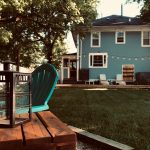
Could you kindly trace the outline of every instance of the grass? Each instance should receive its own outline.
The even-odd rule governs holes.
[[[138,150],[150,150],[150,90],[142,90],[124,89],[100,91],[93,91],[85,90],[81,88],[61,88],[55,90],[54,94],[50,103],[50,110],[56,115],[63,121],[68,124],[88,131],[117,141],[128,145],[133,147]]]

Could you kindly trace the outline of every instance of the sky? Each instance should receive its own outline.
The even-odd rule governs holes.
[[[99,18],[111,15],[121,15],[121,4],[123,4],[123,15],[126,16],[135,17],[135,16],[140,14],[140,9],[142,5],[140,4],[135,3],[137,2],[127,3],[125,2],[128,0],[100,0],[100,2],[97,8],[98,14],[99,14],[98,17]]]
[[[125,16],[134,17],[140,14],[140,8],[143,6],[140,4],[135,3],[137,2],[131,3],[126,3],[126,0],[99,0],[101,1],[98,6],[97,9],[98,13],[98,17],[96,18],[99,18],[111,15],[121,15],[121,4],[123,4],[123,15]],[[69,33],[67,37],[67,43],[68,51],[69,53],[73,53],[76,52],[76,49],[73,43],[73,41],[71,33]]]

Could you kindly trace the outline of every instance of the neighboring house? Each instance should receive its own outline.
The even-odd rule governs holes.
[[[76,79],[77,81],[90,79],[95,80],[99,79],[100,74],[106,74],[107,80],[114,80],[117,74],[123,74],[123,77],[126,82],[135,82],[135,74],[139,72],[150,72],[150,23],[143,22],[139,18],[135,18],[115,15],[110,16],[95,20],[91,29],[85,29],[86,33],[84,38],[80,38],[78,34],[77,39],[77,50],[76,62],[77,60]],[[64,63],[62,69],[63,72]],[[65,78],[62,78],[62,82],[63,80]]]

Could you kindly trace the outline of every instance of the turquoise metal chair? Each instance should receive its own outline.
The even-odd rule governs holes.
[[[57,71],[53,65],[46,63],[48,64],[44,64],[36,68],[32,73],[31,91],[32,93],[32,112],[37,112],[47,110],[49,109],[48,103],[50,100],[56,86],[58,79],[58,75]],[[27,105],[28,105],[28,96],[21,96],[16,99],[16,114],[19,114],[26,113],[29,111],[28,107],[23,107]],[[2,101],[1,99],[0,103],[0,107],[2,107],[6,105],[6,101]],[[5,112],[4,110],[0,110],[0,115],[5,114]],[[26,90],[28,90],[24,87],[21,89]]]
[[[57,71],[53,65],[46,63],[48,64],[44,64],[35,69],[32,74],[32,85],[31,89],[32,93],[32,112],[37,112],[49,109],[48,103],[51,98],[52,95],[56,86],[58,79],[58,75]]]

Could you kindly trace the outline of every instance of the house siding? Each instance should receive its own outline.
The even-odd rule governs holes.
[[[115,79],[116,78],[116,74],[119,74],[122,73],[122,64],[134,64],[135,67],[135,74],[136,72],[149,72],[150,71],[150,47],[141,47],[141,32],[126,32],[126,41],[125,44],[117,44],[115,43],[115,32],[101,32],[101,47],[91,47],[91,34],[90,33],[87,33],[87,36],[82,40],[82,63],[81,68],[89,68],[89,79],[99,79],[99,74],[101,74],[101,73],[106,74],[107,77],[107,79]],[[107,68],[89,68],[89,53],[108,53],[108,67]],[[137,60],[135,60],[137,58]],[[144,60],[142,58],[144,58]]]

